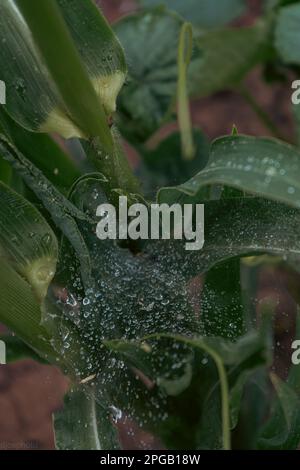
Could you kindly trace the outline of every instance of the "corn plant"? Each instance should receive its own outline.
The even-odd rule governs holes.
[[[297,287],[300,253],[300,154],[296,142],[290,144],[244,86],[244,78],[251,69],[259,64],[274,81],[279,77],[290,87],[290,76],[300,70],[299,33],[300,1],[266,1],[263,15],[250,27],[231,27],[227,24],[244,13],[245,0],[207,0],[171,1],[141,0],[138,11],[118,21],[112,29],[92,0],[0,0],[0,77],[6,86],[6,104],[0,106],[0,321],[16,334],[3,336],[11,361],[28,356],[57,366],[70,377],[71,386],[63,409],[53,417],[57,449],[120,449],[119,431],[136,432],[139,428],[155,436],[166,449],[297,449],[300,439],[300,367],[288,364],[285,376],[274,372],[273,317],[275,309],[273,298],[257,302],[257,284],[264,266],[279,266],[290,276],[295,303],[300,298]],[[132,202],[179,204],[205,204],[205,245],[200,251],[185,251],[183,240],[151,240],[124,243],[96,238],[97,207],[105,201],[115,205],[122,194]],[[193,128],[188,100],[228,89],[237,90],[247,99],[274,137],[268,139],[238,134],[238,122],[232,133],[210,143],[201,129]],[[178,129],[154,147],[148,141],[164,124],[178,120]],[[141,157],[136,172],[131,169],[122,143],[126,139]],[[300,107],[294,106],[296,127]],[[296,337],[300,338],[300,323],[298,319]]]

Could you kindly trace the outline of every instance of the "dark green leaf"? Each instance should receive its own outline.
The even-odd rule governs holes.
[[[14,362],[25,359],[32,359],[36,361],[41,362],[48,363],[41,358],[34,350],[30,348],[22,341],[18,337],[9,335],[0,335],[0,339],[5,342],[6,350],[6,363]]]
[[[235,259],[214,267],[206,274],[205,283],[201,295],[200,311],[201,317],[201,324],[204,336],[218,336],[231,339],[234,339],[242,335],[245,330],[243,307],[241,294],[240,275],[240,259]]]
[[[164,140],[153,150],[141,149],[143,160],[142,166],[139,171],[139,175],[143,180],[144,187],[146,192],[152,194],[158,187],[167,186],[183,183],[199,171],[204,168],[208,161],[209,149],[209,144],[203,133],[196,129],[193,134],[196,154],[193,160],[186,160],[182,157],[180,134],[176,132],[170,135]]]
[[[267,53],[266,49],[268,32],[268,23],[260,22],[251,27],[230,29],[222,29],[205,33],[195,40],[195,47],[198,52],[199,59],[194,58],[189,68],[189,88],[190,94],[194,97],[199,97],[206,96],[221,90],[228,89],[236,89],[237,85],[250,69],[263,59]]]
[[[24,276],[32,287],[39,299],[43,299],[45,297],[49,284],[54,276],[58,254],[58,249],[56,237],[50,227],[36,209],[21,196],[13,191],[3,184],[0,184],[1,205],[0,212],[0,257],[5,260],[22,276]]]
[[[149,242],[144,250],[168,272],[176,271],[189,278],[201,273],[205,273],[215,265],[231,258],[268,253],[280,256],[289,261],[289,257],[293,255],[298,257],[300,249],[300,226],[299,211],[282,204],[278,204],[271,201],[254,198],[248,198],[240,199],[236,198],[217,201],[210,201],[205,204],[205,241],[204,246],[201,250],[192,252],[186,251],[181,241],[167,243],[163,241]]]
[[[278,201],[282,201],[291,206],[300,207],[300,154],[297,149],[289,145],[273,139],[242,136],[228,136],[217,140],[213,143],[208,164],[200,173],[182,185],[174,188],[164,188],[159,191],[157,199],[161,202],[173,202],[178,201],[182,202],[186,200],[201,201],[201,191],[208,185],[224,185],[236,188],[254,194]]]
[[[22,177],[26,183],[30,188],[42,202],[44,206],[50,214],[56,225],[71,242],[81,263],[82,274],[86,284],[92,283],[91,276],[90,257],[81,234],[78,229],[76,220],[80,219],[91,223],[94,221],[78,209],[53,186],[40,170],[39,170],[20,152],[5,138],[0,136],[0,150],[5,159],[9,161]]]
[[[120,124],[121,130],[130,140],[144,141],[159,128],[166,116],[176,94],[177,78],[177,47],[180,30],[183,22],[176,14],[160,9],[156,9],[153,11],[140,13],[126,17],[116,24],[115,31],[125,49],[129,70],[129,82],[120,95],[118,108],[120,115]]]
[[[0,296],[1,300],[0,307],[0,321],[13,331],[27,344],[43,357],[51,362],[55,363],[58,355],[53,349],[50,343],[50,338],[43,326],[41,326],[41,314],[40,305],[32,291],[30,284],[25,281],[5,260],[1,259],[0,268]]]

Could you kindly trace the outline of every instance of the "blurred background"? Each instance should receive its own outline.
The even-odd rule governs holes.
[[[9,449],[54,449],[52,427],[52,413],[63,405],[63,396],[68,387],[68,381],[56,368],[38,364],[30,360],[26,360],[6,366],[0,366],[0,450]],[[211,139],[231,132],[232,124],[236,124],[240,133],[260,136],[269,134],[269,132],[258,119],[255,113],[241,96],[232,92],[223,92],[210,97],[195,101],[192,105],[193,120]],[[295,305],[286,288],[288,280],[280,270],[269,267],[262,271],[258,293],[261,298],[271,295],[276,297],[279,315],[276,327],[276,353],[277,367],[284,369],[284,363],[290,352],[290,343],[289,336],[284,334],[288,328],[291,334],[290,319],[294,317]],[[287,138],[291,138],[293,134],[293,126],[290,114],[290,102],[291,90],[285,85],[278,84],[266,85],[262,77],[262,71],[258,67],[247,77],[246,84],[261,105],[272,117]],[[138,8],[134,0],[96,0],[110,22],[114,21]],[[123,446],[128,449],[135,449],[142,445],[147,448],[158,448],[159,444],[151,436],[145,435],[140,431],[130,438],[122,430]],[[251,25],[262,9],[263,0],[248,0],[248,10],[246,15],[234,22],[234,26]],[[161,132],[168,133],[175,125],[171,125]],[[0,332],[4,330],[0,325]]]

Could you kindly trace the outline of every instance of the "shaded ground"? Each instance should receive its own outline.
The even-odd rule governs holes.
[[[60,372],[52,367],[39,365],[31,361],[24,361],[0,368],[0,449],[54,449],[51,416],[52,412],[62,406],[63,395],[66,390],[67,382]],[[224,92],[210,98],[200,100],[193,104],[193,114],[194,122],[198,125],[212,138],[230,132],[233,123],[237,125],[239,132],[255,135],[269,135],[268,131],[259,121],[256,115],[242,97],[232,92]],[[275,120],[286,136],[292,136],[292,126],[289,112],[290,90],[278,85],[269,87],[261,82],[261,70],[255,70],[247,80],[248,87],[256,98]],[[283,296],[287,318],[294,309],[294,303],[274,272],[270,271],[262,278],[261,289],[261,296],[274,292],[278,292]],[[125,14],[134,8],[135,4],[134,0],[98,0],[108,18],[112,21]],[[238,23],[250,24],[259,12],[262,4],[262,0],[249,0],[249,14]],[[283,319],[278,332],[279,337],[287,329]],[[124,446],[134,448],[138,446],[137,442],[124,442]],[[145,434],[144,439],[150,447],[156,446]],[[286,339],[279,343],[279,348],[288,347]],[[280,310],[285,309],[280,306]]]

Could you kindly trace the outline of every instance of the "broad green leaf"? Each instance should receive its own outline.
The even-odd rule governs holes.
[[[201,292],[200,305],[201,324],[204,336],[218,336],[230,339],[234,339],[242,335],[245,331],[243,307],[241,294],[240,273],[240,261],[238,258],[216,266],[209,270],[205,278],[204,286]]]
[[[32,131],[57,132],[66,137],[88,135],[101,135],[104,145],[109,138],[105,116],[102,106],[110,113],[114,109],[116,96],[123,82],[126,71],[122,49],[105,20],[92,2],[85,0],[68,2],[61,0],[57,3],[68,24],[72,22],[71,34],[75,40],[76,50],[54,2],[42,2],[32,10],[32,2],[4,0],[0,7],[0,33],[2,45],[0,54],[1,77],[6,82],[8,99],[6,108],[11,116],[24,127]],[[90,73],[95,89],[91,86],[86,69]],[[26,17],[26,23],[20,14],[16,6],[17,5]],[[100,47],[102,51],[103,63],[98,55]],[[86,68],[81,65],[80,55]],[[73,23],[75,11],[77,20]]]
[[[44,134],[33,133],[26,130],[13,121],[5,111],[0,108],[0,121],[3,131],[6,135],[26,157],[37,166],[54,185],[64,189],[69,188],[80,175],[79,171],[71,160],[54,141],[52,138]]]
[[[182,19],[174,13],[159,8],[152,11],[140,13],[123,18],[116,24],[114,29],[124,48],[129,68],[129,79],[127,85],[120,95],[118,105],[120,127],[123,134],[133,141],[144,141],[159,128],[166,117],[176,93],[177,81],[177,46],[181,27],[183,23]]]
[[[199,58],[192,61],[189,70],[189,86],[190,94],[194,97],[199,97],[206,96],[221,90],[228,89],[236,89],[237,85],[252,68],[266,56],[267,52],[266,48],[268,37],[268,24],[263,22],[259,22],[251,27],[230,29],[230,28],[222,29],[205,33],[195,40],[195,46],[198,51]]]
[[[141,0],[142,5],[146,7],[151,7],[164,4],[170,9],[176,11],[187,20],[192,22],[193,24],[202,28],[212,28],[221,26],[228,23],[242,14],[246,8],[246,4],[245,0],[165,0]]]
[[[195,157],[191,160],[185,160],[182,155],[180,133],[173,133],[164,140],[153,150],[149,150],[145,148],[141,148],[142,160],[142,164],[139,170],[139,175],[143,180],[143,185],[146,192],[151,194],[159,187],[179,184],[184,182],[206,166],[208,160],[209,150],[209,144],[203,133],[196,129],[193,134],[196,151]]]
[[[299,64],[300,62],[300,53],[299,49],[300,37],[299,23],[300,19],[300,6],[299,4],[284,6],[279,12],[275,35],[275,44],[278,52],[282,60],[286,63]]]
[[[117,436],[117,430],[110,420],[109,412],[96,403],[93,397],[87,395],[79,388],[74,388],[66,395],[63,409],[55,413],[54,418],[54,425],[56,448],[60,450],[111,450],[119,448]]]
[[[177,187],[161,189],[157,195],[160,202],[183,201],[187,200],[194,201],[201,201],[201,192],[207,185],[223,185],[285,203],[294,207],[300,207],[300,153],[295,147],[273,139],[242,136],[231,136],[218,139],[213,143],[208,164],[200,173],[185,183]]]
[[[51,228],[37,210],[21,196],[16,193],[3,184],[0,184],[1,205],[0,212],[0,256],[2,260],[5,259],[20,275],[25,277],[28,282],[32,287],[35,293],[40,300],[45,297],[48,287],[55,273],[58,251],[57,240]]]
[[[41,358],[34,350],[29,347],[22,341],[18,337],[10,335],[0,335],[0,340],[4,341],[6,348],[6,362],[9,363],[19,361],[25,359],[32,359],[39,362],[43,362],[48,363]]]

